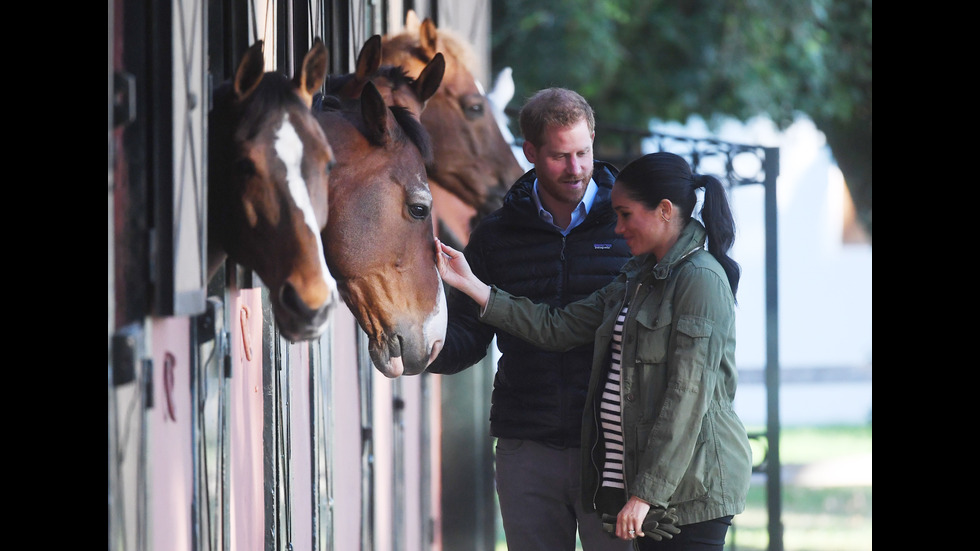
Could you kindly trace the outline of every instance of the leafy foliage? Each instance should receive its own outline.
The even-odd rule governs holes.
[[[493,0],[492,58],[495,72],[508,65],[514,69],[516,104],[542,87],[561,86],[577,90],[593,104],[600,122],[644,128],[650,119],[685,121],[690,115],[699,115],[710,122],[727,115],[744,121],[765,113],[783,129],[804,112],[823,132],[845,176],[866,229],[871,234],[871,97],[872,13],[871,0],[811,0],[797,3],[777,0]]]

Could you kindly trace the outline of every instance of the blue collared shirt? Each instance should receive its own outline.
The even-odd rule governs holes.
[[[539,198],[538,181],[535,178],[533,198],[540,218],[560,229],[563,235],[567,235],[571,230],[584,221],[591,209],[598,190],[598,187],[594,180],[590,179],[582,199],[572,212],[571,218],[568,227],[563,229],[556,225],[552,215],[543,206]]]

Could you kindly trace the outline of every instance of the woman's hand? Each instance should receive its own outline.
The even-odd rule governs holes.
[[[481,309],[485,308],[489,300],[490,288],[473,274],[465,256],[460,252],[436,239],[436,245],[437,267],[440,275],[445,282],[465,293],[480,305]]]
[[[617,516],[616,523],[616,536],[625,540],[632,540],[638,537],[644,537],[642,530],[642,525],[645,518],[651,507],[650,504],[634,496],[632,496],[621,510]]]

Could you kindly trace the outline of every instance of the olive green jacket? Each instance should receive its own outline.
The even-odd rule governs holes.
[[[603,454],[596,406],[609,370],[613,327],[628,295],[630,305],[623,329],[621,391],[627,493],[659,507],[676,506],[680,526],[743,512],[750,480],[752,459],[745,428],[732,407],[736,389],[734,297],[722,265],[704,249],[705,229],[694,219],[684,229],[678,241],[659,263],[652,255],[641,255],[627,262],[617,279],[588,297],[559,309],[516,297],[494,287],[481,319],[542,347],[561,351],[594,340],[595,354],[582,428],[583,478],[583,502],[593,510]]]

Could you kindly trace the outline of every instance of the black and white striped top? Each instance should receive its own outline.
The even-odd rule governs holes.
[[[605,455],[602,473],[602,486],[617,488],[621,489],[625,488],[623,470],[624,455],[621,412],[621,382],[622,334],[624,321],[629,307],[624,305],[614,327],[612,346],[611,365],[602,395],[600,407],[600,418],[605,450]]]

